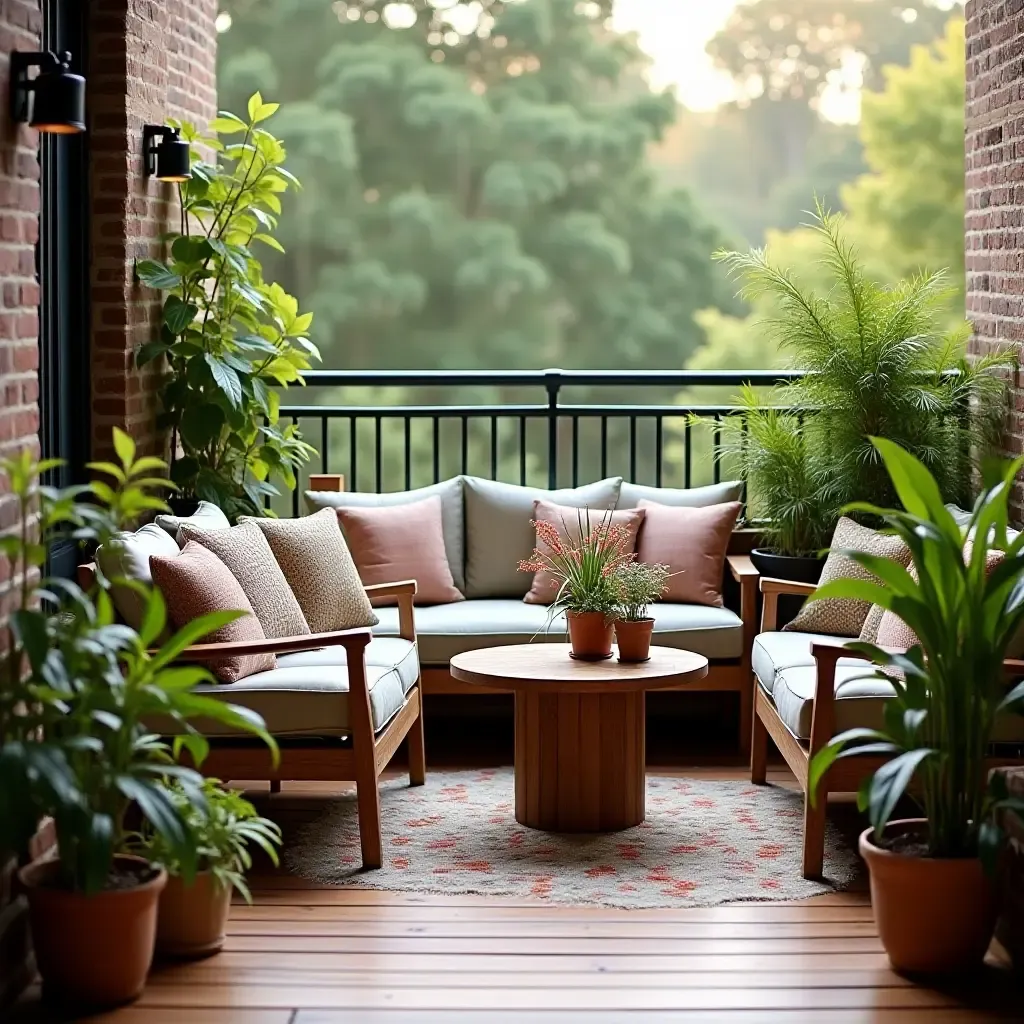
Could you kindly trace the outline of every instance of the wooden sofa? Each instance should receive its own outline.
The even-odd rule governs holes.
[[[264,743],[235,735],[215,723],[194,723],[211,741],[210,754],[200,767],[204,774],[224,780],[267,780],[276,792],[282,780],[355,782],[363,868],[376,869],[383,863],[378,780],[404,738],[408,740],[410,785],[422,785],[426,778],[421,682],[413,606],[416,585],[413,580],[367,587],[367,596],[396,598],[397,638],[375,638],[368,628],[241,643],[198,644],[184,651],[180,660],[194,662],[259,653],[275,653],[279,668],[230,683],[215,683],[198,687],[196,691],[258,711],[281,747],[277,765]],[[96,574],[94,564],[79,567],[79,582],[90,587]],[[387,691],[385,701],[377,693]]]
[[[879,756],[855,756],[836,761],[821,781],[815,800],[809,790],[809,764],[814,755],[839,732],[856,725],[873,726],[879,724],[881,704],[885,701],[885,682],[858,683],[855,677],[868,674],[864,656],[847,649],[841,638],[776,630],[778,599],[781,595],[808,597],[816,588],[812,585],[763,577],[759,582],[763,600],[761,627],[752,652],[752,678],[753,714],[751,750],[751,782],[765,785],[769,738],[774,742],[804,792],[803,876],[819,879],[823,869],[828,794],[857,792],[862,781],[885,761]],[[1008,719],[1003,756],[991,756],[988,767],[1024,763],[1024,719]],[[1007,660],[1004,667],[1009,680],[1024,677],[1024,661]],[[774,680],[767,679],[772,669],[777,674]],[[772,665],[764,664],[772,654]]]

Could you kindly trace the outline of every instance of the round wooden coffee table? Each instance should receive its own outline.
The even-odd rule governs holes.
[[[622,664],[615,658],[597,663],[570,659],[569,645],[543,642],[478,650],[457,655],[450,663],[452,677],[467,683],[515,691],[515,815],[518,822],[529,827],[552,832],[613,832],[640,824],[645,818],[645,692],[693,682],[707,675],[709,661],[703,656],[680,650],[652,646],[650,660],[641,664]]]

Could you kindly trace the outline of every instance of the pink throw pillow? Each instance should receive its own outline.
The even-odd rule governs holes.
[[[581,518],[584,532],[592,531],[610,515],[607,510],[593,509],[589,510],[563,506],[542,499],[534,500],[534,521],[552,524],[569,543],[576,544],[581,540]],[[546,570],[535,572],[532,586],[524,599],[525,603],[549,605],[556,599],[559,585],[554,576]],[[609,526],[625,526],[630,533],[626,553],[632,553],[635,549],[637,536],[644,519],[644,512],[639,509],[612,511]],[[543,552],[550,551],[549,546],[538,536],[536,542],[537,548]]]
[[[464,597],[455,586],[445,548],[442,525],[442,502],[440,496],[434,495],[421,501],[395,506],[336,508],[336,512],[361,580],[364,586],[415,579],[417,583],[416,605],[442,604],[463,601]],[[395,604],[394,597],[372,600],[375,605]]]
[[[669,507],[647,500],[640,500],[639,506],[646,514],[637,545],[637,558],[642,563],[667,565],[671,574],[661,601],[676,603],[689,603],[719,607],[723,607],[722,584],[726,556],[731,536],[741,508],[741,502],[732,502],[703,507]]]
[[[241,617],[200,639],[199,644],[258,641],[267,638],[241,585],[228,568],[215,554],[197,542],[189,540],[176,556],[150,556],[150,569],[153,582],[164,598],[170,619],[177,630],[201,615],[219,610],[239,610],[246,613]],[[272,653],[228,658],[210,662],[207,666],[220,680],[230,683],[259,672],[276,668],[276,658]]]

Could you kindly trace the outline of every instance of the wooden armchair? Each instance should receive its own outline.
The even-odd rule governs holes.
[[[809,789],[809,765],[812,758],[838,732],[836,678],[840,660],[868,661],[866,657],[845,647],[841,637],[831,642],[807,641],[814,664],[814,687],[809,740],[800,739],[783,720],[775,701],[754,676],[754,712],[751,751],[751,782],[765,785],[769,736],[773,740],[804,792],[803,876],[809,878],[820,878],[823,867],[827,802],[830,793],[851,793],[857,791],[864,777],[874,772],[886,759],[876,755],[855,756],[837,761],[821,781],[814,802]],[[761,633],[773,633],[777,622],[777,602],[780,595],[809,596],[816,588],[812,585],[762,577],[760,587],[764,599]],[[1024,661],[1008,661],[1004,663],[1008,679],[1024,677]],[[1010,757],[988,759],[989,768],[1021,763],[1021,759]]]
[[[307,652],[343,649],[345,659],[327,657],[319,671],[347,672],[347,693],[338,688],[337,700],[346,702],[347,714],[340,713],[321,730],[306,727],[300,735],[278,733],[270,716],[264,714],[269,731],[280,741],[280,759],[276,767],[266,745],[242,737],[220,734],[209,736],[211,749],[201,768],[204,774],[226,780],[268,780],[275,793],[283,780],[355,782],[363,868],[376,869],[383,863],[378,779],[404,738],[408,738],[410,785],[422,785],[426,779],[422,695],[413,608],[416,581],[366,586],[369,598],[394,597],[399,608],[399,637],[375,641],[369,628],[238,643],[197,644],[184,651],[179,660],[194,661],[271,652],[282,659]],[[401,705],[383,722],[376,722],[371,695],[377,680],[395,657],[396,642],[400,657],[411,659],[403,668],[410,683],[390,692]],[[196,688],[206,694],[248,707],[261,691],[249,689],[244,678],[236,683],[222,683]],[[298,684],[291,695],[286,684],[277,691],[297,703],[310,695]],[[95,570],[93,565],[79,567],[80,582],[88,587]]]

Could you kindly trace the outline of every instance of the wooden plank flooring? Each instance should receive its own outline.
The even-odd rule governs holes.
[[[234,906],[227,945],[220,955],[198,963],[157,966],[142,999],[132,1007],[90,1018],[96,1024],[397,1024],[603,1024],[663,1022],[857,1024],[868,1022],[935,1024],[997,1019],[1022,1020],[1022,993],[996,956],[981,975],[954,988],[923,987],[893,973],[879,944],[865,888],[796,903],[742,904],[712,908],[635,911],[589,907],[546,906],[536,902],[475,896],[450,897],[319,887],[281,872],[263,870],[253,878],[255,906]],[[286,785],[283,794],[260,798],[261,809],[279,820],[287,833],[319,811],[336,787],[318,784]],[[719,778],[742,777],[738,767],[673,768],[670,774]],[[32,997],[13,1019],[31,1022],[61,1020]],[[857,827],[849,808],[836,809],[848,831]],[[773,769],[772,782],[791,783],[782,769]]]

